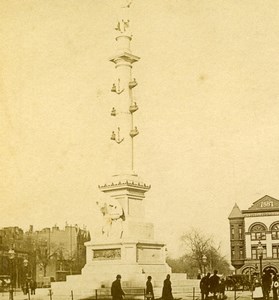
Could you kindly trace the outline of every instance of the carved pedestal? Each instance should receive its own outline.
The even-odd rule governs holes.
[[[165,243],[157,242],[154,238],[154,228],[153,224],[144,221],[145,212],[144,207],[145,192],[149,190],[150,186],[144,183],[135,175],[115,176],[110,183],[99,187],[102,192],[108,197],[109,201],[100,207],[100,213],[102,213],[105,223],[109,220],[111,225],[104,231],[104,224],[100,224],[100,229],[97,233],[92,235],[92,241],[86,243],[86,264],[80,276],[68,276],[66,285],[71,289],[77,288],[87,295],[95,294],[93,289],[98,289],[104,287],[110,287],[117,274],[121,274],[123,286],[130,287],[144,288],[147,276],[151,275],[153,279],[161,282],[172,269],[166,264],[165,249]],[[109,209],[103,210],[104,206],[111,207],[112,212],[118,211],[118,217],[113,213],[109,212]],[[59,283],[54,283],[53,288],[59,288]],[[120,204],[121,210],[117,209]]]

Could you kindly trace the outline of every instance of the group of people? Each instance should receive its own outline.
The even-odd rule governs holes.
[[[27,279],[25,283],[22,287],[22,288],[24,295],[25,295],[31,292],[31,295],[35,295],[36,287],[37,289],[37,284],[35,280],[31,279],[30,281],[28,280]]]
[[[272,274],[264,271],[261,280],[261,284],[258,279],[255,280],[253,294],[253,299],[260,299],[269,300],[270,298],[270,292],[272,289],[273,300],[278,300],[278,293],[279,283],[278,278],[276,274]]]
[[[207,273],[207,275],[202,278],[200,282],[201,298],[203,300],[208,299],[210,293],[214,294],[213,295],[213,299],[217,299],[217,298],[217,294],[221,300],[225,298],[225,284],[224,279],[220,279],[220,277],[216,274],[218,274],[218,270],[214,270],[214,272],[212,276],[211,273]]]
[[[125,294],[121,286],[121,275],[116,275],[116,280],[112,282],[111,290],[112,300],[122,300],[125,295]],[[164,281],[162,292],[162,299],[165,300],[173,300],[172,290],[170,278],[170,277],[169,273]],[[154,295],[152,281],[152,277],[148,275],[147,279],[145,292],[147,300],[154,300]]]

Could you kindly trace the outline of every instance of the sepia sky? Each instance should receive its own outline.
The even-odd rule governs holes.
[[[136,101],[140,108],[134,118],[140,133],[135,140],[135,166],[137,174],[153,187],[146,195],[146,219],[154,222],[158,239],[166,242],[171,255],[179,255],[179,236],[190,227],[196,227],[222,243],[223,252],[229,257],[229,230],[227,218],[235,202],[245,210],[256,200],[267,194],[278,199],[279,191],[279,2],[268,0],[134,0],[131,9],[131,22],[133,34],[132,47],[133,53],[142,59],[134,65],[133,74],[139,84],[134,90]],[[114,162],[113,151],[115,144],[109,140],[112,129],[110,113],[113,103],[111,88],[114,76],[114,65],[107,59],[115,53],[116,0],[0,0],[0,186],[1,210],[0,227],[17,225],[27,229],[30,223],[38,229],[56,224],[64,226],[66,221],[70,224],[86,224],[89,229],[101,220],[95,201],[101,196],[97,186],[111,176]]]

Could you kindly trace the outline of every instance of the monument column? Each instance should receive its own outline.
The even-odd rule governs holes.
[[[122,6],[119,18],[115,27],[117,33],[116,38],[116,43],[117,45],[116,54],[109,60],[115,64],[115,77],[112,85],[111,92],[114,93],[114,104],[111,111],[111,115],[115,120],[115,125],[112,131],[111,140],[115,143],[114,152],[116,168],[115,175],[121,175],[134,174],[134,139],[139,133],[137,126],[134,125],[134,113],[139,109],[133,98],[133,88],[138,84],[134,78],[133,80],[132,71],[133,63],[137,62],[140,58],[132,54],[130,47],[130,44],[132,37],[130,30],[130,21],[126,16],[130,6]]]

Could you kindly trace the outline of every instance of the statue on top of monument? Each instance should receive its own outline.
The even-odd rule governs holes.
[[[115,235],[121,238],[123,234],[123,221],[125,221],[125,214],[123,209],[120,204],[115,200],[110,202],[108,198],[104,200],[98,201],[96,203],[100,209],[101,212],[103,217],[103,222],[101,231],[103,236],[109,237]]]
[[[121,9],[122,8],[130,8],[131,4],[132,4],[132,0],[126,0],[122,1]]]

